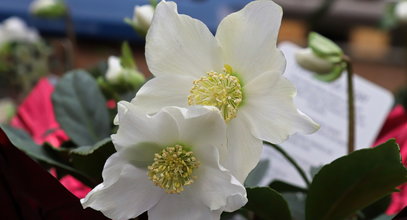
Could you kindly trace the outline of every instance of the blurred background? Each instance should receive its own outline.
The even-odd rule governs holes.
[[[381,86],[393,92],[397,92],[400,88],[406,85],[407,77],[405,64],[407,59],[406,52],[407,36],[403,22],[392,21],[394,13],[390,9],[398,2],[382,0],[275,0],[283,7],[284,15],[279,41],[291,41],[305,47],[309,30],[316,31],[332,39],[341,45],[344,49],[355,61],[354,68],[356,73]],[[96,65],[99,61],[104,60],[111,54],[118,54],[121,42],[125,39],[129,41],[134,52],[140,70],[148,76],[149,74],[144,58],[144,37],[135,33],[131,26],[123,22],[123,18],[133,18],[134,5],[142,5],[150,3],[144,0],[122,0],[118,1],[96,0],[66,0],[65,4],[69,7],[77,42],[77,46],[74,51],[75,60],[73,65],[77,68],[89,68]],[[45,19],[31,15],[29,8],[32,0],[0,0],[0,21],[16,15],[21,18],[31,27],[36,28],[52,49],[52,54],[61,57],[61,45],[56,41],[66,37],[66,19]],[[226,15],[243,7],[250,0],[177,0],[179,11],[201,20],[214,32],[220,20]],[[65,69],[53,67],[50,72],[57,74],[63,73]]]

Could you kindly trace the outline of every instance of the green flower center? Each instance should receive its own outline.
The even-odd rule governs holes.
[[[243,99],[243,92],[241,84],[239,78],[233,75],[232,74],[232,69],[229,65],[225,65],[225,69],[223,73],[212,72],[208,72],[206,76],[194,81],[193,86],[188,97],[188,105],[205,105],[214,106],[218,108],[221,112],[225,121],[227,122],[236,117],[239,106]]]
[[[193,171],[200,165],[196,158],[191,151],[186,151],[182,146],[177,144],[177,145],[168,147],[164,149],[159,153],[155,153],[154,161],[152,165],[148,167],[148,175],[151,181],[155,183],[158,186],[164,189],[168,193],[172,194],[181,192],[184,190],[183,186],[189,185],[193,183],[196,177],[192,175]]]

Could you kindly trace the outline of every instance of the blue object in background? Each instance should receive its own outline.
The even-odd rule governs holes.
[[[142,41],[143,39],[136,34],[131,27],[123,22],[125,17],[132,18],[135,5],[142,5],[150,3],[146,0],[65,0],[71,11],[76,32],[79,37],[94,38],[106,40],[119,40]],[[204,22],[212,32],[215,32],[218,24],[223,17],[232,12],[239,10],[252,0],[175,0],[178,5],[178,11],[183,14],[187,14]],[[63,35],[65,28],[63,20],[58,20],[40,19],[29,14],[29,6],[32,0],[0,0],[0,21],[12,16],[18,16],[25,20],[29,26],[36,27],[41,33],[56,35]]]

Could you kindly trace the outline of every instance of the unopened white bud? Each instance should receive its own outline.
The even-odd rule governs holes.
[[[135,69],[124,68],[121,64],[121,61],[119,57],[114,56],[110,56],[108,59],[108,68],[106,74],[106,79],[109,83],[118,85],[123,83],[131,85],[135,87],[142,85],[145,81],[145,77],[139,72]]]
[[[395,6],[394,12],[395,16],[399,22],[407,23],[407,1],[400,1],[402,2],[398,2]]]
[[[30,11],[31,13],[40,17],[53,18],[57,18],[62,17],[66,15],[67,10],[66,6],[62,0],[35,0],[31,3],[30,7]]]
[[[296,52],[295,57],[298,64],[305,69],[316,73],[323,74],[329,73],[334,67],[333,63],[325,59],[319,57],[310,49],[312,48],[306,48],[304,49],[300,49]]]

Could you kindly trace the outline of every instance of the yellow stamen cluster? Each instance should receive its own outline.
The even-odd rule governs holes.
[[[172,194],[181,192],[184,190],[183,186],[192,184],[196,177],[192,175],[193,171],[199,166],[199,162],[196,158],[191,151],[184,150],[183,146],[179,145],[175,145],[164,149],[159,153],[155,153],[154,161],[152,165],[148,167],[148,175],[151,181],[152,181],[158,186],[164,189],[168,193]]]
[[[205,105],[214,106],[218,108],[221,112],[225,121],[227,122],[236,117],[237,115],[238,108],[241,103],[243,98],[243,94],[241,84],[238,78],[230,74],[231,70],[230,66],[225,66],[225,71],[222,73],[212,72],[208,72],[206,76],[194,81],[193,86],[188,97],[188,105]]]

